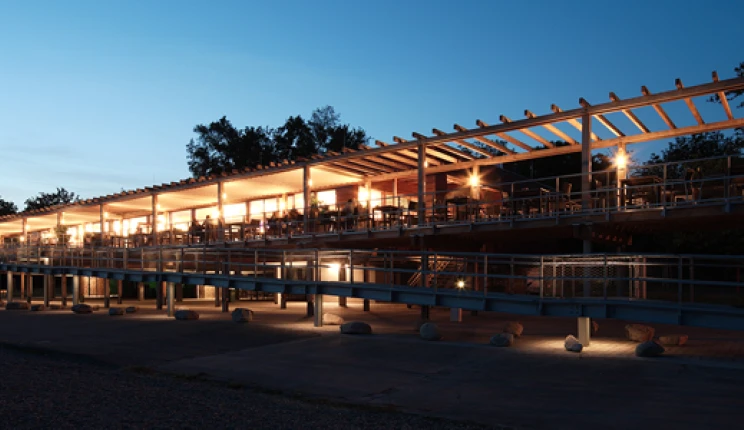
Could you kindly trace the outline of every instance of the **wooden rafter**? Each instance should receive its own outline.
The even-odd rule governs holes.
[[[369,161],[364,160],[360,158],[349,158],[351,159],[342,160],[344,161],[337,164],[346,166],[350,164],[363,167],[370,168],[376,171],[381,171],[386,173],[397,170],[387,165],[383,165]]]
[[[464,140],[460,139],[454,139],[453,142],[459,145],[481,155],[488,157],[493,156],[493,154],[483,149]],[[435,128],[431,131],[438,136],[442,136],[446,135],[446,133],[438,129]]]
[[[412,162],[414,167],[418,167],[418,153],[411,149],[399,149],[396,154],[388,153],[384,153],[382,154],[394,159],[393,156],[401,158]],[[426,157],[426,162],[431,166],[437,166],[441,164],[439,161],[431,157]],[[377,140],[376,143],[381,147],[396,146],[385,142]]]
[[[455,163],[459,160],[454,157],[449,155],[433,149],[427,146],[425,149],[426,153],[431,157],[451,163]],[[397,136],[394,136],[393,140],[399,143],[404,143],[409,142],[405,139],[401,138]]]
[[[383,164],[387,165],[397,170],[406,170],[411,167],[415,166],[415,163],[410,164],[401,162],[394,160],[384,158],[380,155],[375,155],[373,156],[365,156],[364,159]],[[366,145],[360,145],[360,148],[366,150],[371,148]]]
[[[568,119],[567,122],[580,132],[582,131],[582,126],[580,122],[576,119]],[[560,113],[564,111],[561,108],[554,104],[551,105],[551,110],[555,113]],[[592,130],[591,135],[592,141],[599,141],[601,140]]]
[[[546,124],[542,126],[555,135],[559,138],[570,144],[579,145],[579,142],[578,142],[560,130],[552,124]],[[525,116],[528,118],[535,118],[538,116],[528,110],[525,110]]]
[[[376,156],[367,156],[360,159],[369,162],[374,164],[372,165],[380,165],[387,169],[392,170],[396,170],[407,169],[408,166],[397,163],[396,162],[380,158]],[[350,148],[346,148],[343,152],[356,152],[358,151]],[[367,149],[366,147],[361,149]]]
[[[717,94],[722,105],[729,120],[733,120],[734,118],[726,94],[722,91],[717,93]],[[719,78],[717,72],[713,70],[712,74],[713,82],[719,82]]]
[[[622,137],[626,135],[621,131],[613,124],[602,114],[597,114],[592,116],[596,119],[609,130],[618,137]],[[583,107],[587,109],[592,106],[583,98],[579,98],[579,102]]]
[[[508,154],[515,153],[505,146],[499,143],[487,138],[483,137],[474,137],[474,139],[490,147],[500,151],[504,153]],[[454,124],[454,129],[461,132],[469,130],[458,124]]]
[[[620,109],[626,116],[642,133],[646,133],[650,132],[647,126],[629,109]],[[612,102],[619,102],[620,98],[613,92],[609,92],[609,97]]]
[[[705,123],[700,114],[696,106],[690,97],[686,97],[684,100],[689,109],[699,125],[704,125]],[[675,85],[679,91],[684,89],[681,79],[677,78],[675,81]]]
[[[474,158],[472,155],[450,146],[446,142],[436,146],[436,149],[454,156],[459,157],[466,160],[471,160]],[[412,132],[412,136],[417,139],[426,139],[426,136],[416,132]]]
[[[676,129],[677,127],[665,111],[660,104],[654,103],[653,102],[652,106],[657,113],[667,125],[671,129]],[[650,96],[651,93],[646,86],[642,86],[641,91],[644,96]]]
[[[528,129],[524,128],[519,130],[524,134],[542,144],[548,148],[553,148],[554,146],[553,144],[535,133]],[[503,123],[509,123],[513,121],[504,115],[500,115],[500,121]]]
[[[367,174],[360,171],[353,170],[345,167],[339,167],[335,165],[327,164],[321,164],[316,166],[314,166],[320,169],[325,170],[336,173],[349,175],[350,174],[357,176],[363,176]]]
[[[534,148],[519,140],[511,136],[504,133],[493,133],[498,137],[504,140],[529,152],[534,150]],[[476,121],[476,125],[481,128],[491,127],[483,121],[478,119]]]

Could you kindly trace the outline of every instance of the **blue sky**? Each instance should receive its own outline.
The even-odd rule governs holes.
[[[316,106],[333,105],[344,121],[364,128],[371,137],[391,142],[393,134],[408,138],[413,130],[429,135],[432,127],[450,131],[456,122],[471,128],[477,118],[495,124],[500,114],[522,119],[524,108],[543,115],[553,102],[565,109],[577,107],[580,96],[595,104],[607,101],[609,90],[624,98],[639,95],[641,84],[656,92],[673,89],[675,77],[689,85],[709,82],[712,69],[725,78],[733,77],[733,67],[744,60],[744,29],[734,18],[744,14],[744,2],[642,1],[421,1],[270,1],[22,1],[0,0],[0,196],[22,207],[24,199],[62,186],[87,198],[188,177],[185,146],[193,135],[193,126],[227,116],[236,126],[255,125],[280,126],[289,115],[308,115]],[[717,106],[699,102],[704,118],[723,119]],[[644,159],[656,146],[636,147],[636,155]],[[659,129],[658,120],[648,115],[649,127]]]

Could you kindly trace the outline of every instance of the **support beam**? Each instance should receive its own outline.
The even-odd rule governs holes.
[[[426,179],[425,172],[426,168],[425,163],[425,157],[421,156],[418,160],[418,182],[417,187],[418,209],[418,225],[425,225],[425,218],[426,212],[425,205]],[[418,151],[421,155],[425,154],[425,143],[419,143],[418,147]]]
[[[303,182],[302,186],[303,194],[303,224],[304,222],[303,231],[308,233],[309,218],[309,214],[311,195],[311,174],[309,165],[305,165],[303,168]]]
[[[60,278],[61,282],[61,305],[64,309],[67,305],[67,275],[65,274],[61,274]]]
[[[573,126],[577,130],[581,132],[582,128],[581,123],[577,119],[572,118],[565,121]],[[551,110],[555,113],[560,113],[564,111],[555,104],[551,104]],[[594,142],[602,140],[592,131],[591,137]]]
[[[655,103],[651,105],[657,113],[662,119],[670,129],[676,129],[677,127],[665,111],[660,104]],[[641,91],[644,96],[651,96],[651,93],[646,86],[642,86]]]
[[[175,312],[175,283],[171,282],[167,282],[167,298],[166,296],[167,304],[167,313],[168,317],[173,317]]]
[[[466,141],[459,139],[454,139],[453,142],[476,153],[486,157],[490,157],[495,155],[481,148]],[[435,128],[431,131],[436,135],[447,135],[444,132]]]
[[[649,133],[650,131],[630,109],[623,109],[621,110],[632,123],[643,133]],[[612,102],[619,102],[620,98],[613,92],[609,92],[609,96]]]
[[[145,298],[145,291],[144,284],[143,282],[139,282],[137,287],[138,295],[138,301],[142,302]]]
[[[575,145],[579,145],[579,143],[575,140],[560,130],[552,124],[544,124],[543,127],[544,128],[564,141],[570,144]],[[529,119],[533,118],[537,118],[537,115],[528,110],[525,110],[525,116]]]
[[[339,307],[347,308],[347,297],[345,296],[338,296],[338,303]]]
[[[13,301],[14,287],[14,279],[13,272],[9,271],[6,273],[7,283],[7,299],[8,303]]]
[[[364,299],[363,302],[363,311],[365,312],[369,312],[370,310],[370,300],[368,299]]]
[[[123,280],[117,280],[117,304],[121,305],[123,302]]]
[[[314,326],[317,327],[323,327],[323,294],[314,294]]]
[[[98,283],[99,279],[103,281],[104,295],[104,308],[108,309],[110,306],[110,282],[108,279],[96,278]]]
[[[689,109],[699,125],[704,125],[705,123],[700,114],[697,108],[694,103],[690,97],[685,97],[684,100]],[[675,84],[678,90],[685,89],[680,79],[679,78],[675,80]]]
[[[547,148],[552,148],[555,146],[550,142],[538,135],[527,128],[523,128],[519,130],[519,131],[543,145]],[[500,121],[503,123],[509,123],[513,121],[504,115],[500,115]]]
[[[719,100],[723,107],[728,119],[733,120],[734,118],[729,103],[727,96],[723,90],[717,93]],[[719,78],[717,72],[713,70],[712,75],[714,82],[719,82]]]
[[[183,283],[177,283],[175,289],[175,298],[176,302],[183,302],[183,291],[184,287]]]
[[[222,289],[221,287],[221,294],[222,312],[229,312],[229,290],[227,287],[223,287]]]
[[[72,285],[73,292],[72,290],[73,298],[73,305],[77,305],[80,304],[80,275],[72,275],[73,287]]]
[[[455,163],[461,161],[454,157],[426,146],[424,152],[427,156],[436,159],[440,164],[442,161],[450,163]],[[404,143],[408,142],[408,141],[399,137],[395,136],[394,139],[397,143]],[[420,151],[418,157],[420,158],[422,153]]]
[[[583,347],[588,347],[591,342],[591,322],[589,317],[578,317],[578,339],[579,343],[581,343]]]
[[[611,132],[618,137],[623,137],[626,135],[621,131],[604,116],[605,115],[600,114],[596,114],[592,116],[596,119]],[[579,101],[580,105],[587,111],[592,107],[584,98],[580,98]],[[585,120],[583,119],[586,115],[582,115],[582,125]]]
[[[591,137],[592,119],[590,115],[586,114],[582,117],[582,149],[581,174],[582,208],[585,210],[591,207],[591,161]]]
[[[166,282],[162,281],[156,283],[156,309],[158,310],[162,310],[163,308],[163,291],[165,287]]]
[[[462,309],[460,308],[451,308],[450,311],[450,321],[453,322],[462,322]]]
[[[499,151],[506,154],[512,154],[516,152],[499,143],[481,136],[477,136],[473,138],[473,139],[491,148]],[[458,124],[454,124],[453,128],[458,131],[463,132],[468,131],[468,129]],[[495,154],[488,154],[489,157],[491,157]],[[461,140],[457,140],[460,142],[465,142]]]
[[[158,194],[152,194],[151,202],[152,206],[151,215],[151,246],[156,246],[158,243],[157,221],[158,205]],[[158,270],[161,271],[161,267],[158,267]]]

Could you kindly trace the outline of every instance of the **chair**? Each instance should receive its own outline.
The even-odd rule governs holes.
[[[579,201],[573,199],[572,192],[573,184],[569,182],[564,182],[561,184],[559,197],[560,203],[564,210],[568,210],[572,212],[577,208],[580,208],[581,205]]]

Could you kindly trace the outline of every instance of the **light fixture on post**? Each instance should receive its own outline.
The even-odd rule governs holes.
[[[479,184],[479,179],[478,175],[472,174],[469,179],[469,183],[471,187],[477,187]]]
[[[625,169],[627,165],[627,161],[628,161],[626,153],[624,151],[620,151],[616,154],[615,159],[615,165],[619,170],[621,169]]]

